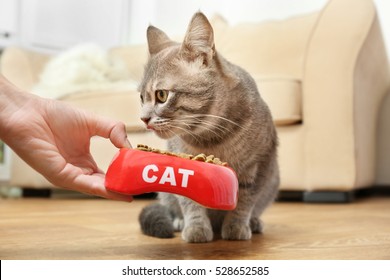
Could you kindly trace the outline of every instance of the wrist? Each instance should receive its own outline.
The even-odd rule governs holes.
[[[6,135],[8,130],[7,125],[12,115],[20,109],[26,103],[28,99],[26,94],[11,83],[3,76],[0,73],[0,139],[3,139]]]

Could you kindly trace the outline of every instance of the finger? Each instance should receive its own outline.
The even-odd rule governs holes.
[[[132,148],[132,147],[127,137],[126,128],[125,129],[125,124],[121,123],[117,123],[112,129],[109,137],[111,142],[118,148]]]
[[[104,185],[105,178],[104,174],[94,174],[92,175],[79,175],[75,180],[75,188],[72,188],[76,191],[82,192],[90,195],[97,196],[112,200],[131,202],[134,199],[128,195],[124,195],[107,190]]]
[[[106,138],[109,138],[112,143],[118,148],[131,148],[131,145],[127,138],[126,128],[124,123],[112,120],[102,117],[96,117],[95,122],[97,123],[95,124],[96,132],[95,130],[96,135]]]

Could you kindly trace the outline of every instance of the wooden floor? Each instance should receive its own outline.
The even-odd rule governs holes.
[[[262,235],[254,235],[251,241],[226,241],[218,239],[209,244],[188,244],[183,241],[178,233],[174,239],[158,239],[142,235],[139,228],[137,217],[142,207],[152,201],[148,200],[138,200],[131,203],[116,202],[99,199],[36,199],[0,200],[0,260],[15,259],[275,259],[279,260],[292,259],[390,259],[390,197],[372,197],[359,200],[350,204],[310,204],[279,202],[270,207],[264,215],[265,231]]]

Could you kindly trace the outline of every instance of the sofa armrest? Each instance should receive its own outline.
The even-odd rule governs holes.
[[[43,69],[45,64],[47,63],[51,56],[46,54],[43,54],[17,47],[10,47],[5,49],[1,57],[0,66],[0,72],[8,79],[17,86],[23,89],[27,90],[31,90],[34,85],[38,82],[39,76]]]
[[[306,182],[308,190],[312,186],[316,186],[317,190],[322,188],[340,190],[348,190],[351,186],[356,187],[368,186],[373,184],[375,175],[375,132],[378,107],[389,84],[389,71],[385,49],[378,22],[374,5],[371,0],[333,0],[324,8],[313,30],[308,46],[304,68],[303,89],[303,104],[304,124],[306,128],[305,157],[306,167]],[[336,186],[333,178],[338,177]]]

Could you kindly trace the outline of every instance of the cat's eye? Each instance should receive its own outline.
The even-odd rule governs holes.
[[[161,103],[165,103],[167,101],[169,92],[168,90],[156,90],[155,93],[157,102]]]
[[[141,105],[142,104],[144,103],[144,99],[142,94],[140,94]]]

